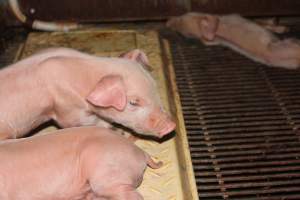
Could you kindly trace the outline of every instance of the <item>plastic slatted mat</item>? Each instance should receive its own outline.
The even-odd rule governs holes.
[[[180,96],[189,143],[198,192],[200,200],[206,200],[229,199],[233,200],[252,199],[300,199],[300,81],[300,70],[287,70],[267,67],[253,62],[246,58],[224,47],[208,47],[195,40],[189,40],[175,34],[168,33],[163,36],[169,40],[176,76],[177,85]],[[294,29],[288,36],[300,35],[300,30]]]

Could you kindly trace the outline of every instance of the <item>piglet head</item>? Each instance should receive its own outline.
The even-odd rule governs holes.
[[[174,17],[168,20],[166,24],[166,26],[173,30],[178,32],[185,36],[186,37],[195,38],[207,41],[211,41],[215,38],[217,30],[219,23],[219,19],[217,16],[208,14],[198,13],[188,13],[186,14],[178,17]]]
[[[141,134],[161,137],[169,133],[175,129],[175,123],[163,109],[156,85],[155,81],[147,70],[149,67],[148,59],[142,51],[138,50],[134,50],[121,55],[122,64],[122,68],[114,74],[106,75],[98,82],[96,86],[87,97],[88,102],[89,102],[97,108],[98,115],[110,121],[118,123],[132,129],[136,132]]]

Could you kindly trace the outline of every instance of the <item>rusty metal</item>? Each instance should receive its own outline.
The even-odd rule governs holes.
[[[268,67],[255,63],[240,55],[226,48],[202,46],[199,41],[187,39],[173,33],[166,32],[162,34],[170,42],[178,89],[180,96],[185,123],[187,131],[194,172],[197,184],[199,200],[255,200],[300,199],[300,72]],[[299,27],[292,30],[291,36],[300,35]]]
[[[73,0],[52,1],[25,0],[27,1],[21,0],[19,3],[25,15],[33,19],[38,19],[48,21],[67,20],[71,20],[83,22],[123,21],[134,20],[165,19],[166,17],[178,14],[183,14],[186,10],[186,1],[184,0],[169,1],[161,0],[144,0],[140,1],[130,0],[126,1],[118,0],[107,1],[91,0],[78,0],[74,2]]]
[[[255,16],[278,15],[300,15],[300,4],[298,0],[277,0],[275,4],[273,0],[226,0],[226,2],[222,0],[177,0],[173,1],[159,0],[144,0],[140,1],[130,0],[126,1],[118,0],[109,1],[87,0],[76,0],[50,1],[28,0],[20,0],[20,5],[24,14],[30,18],[48,21],[67,21],[92,22],[117,21],[148,20],[166,19],[171,16],[180,15],[186,12],[193,11],[201,12],[224,13],[239,13],[243,15]]]
[[[222,14],[235,13],[239,13],[243,15],[252,16],[262,16],[283,15],[300,15],[300,2],[296,0],[277,0],[276,2],[273,0],[227,0],[226,1],[222,0],[191,0],[191,11],[204,12],[210,12]]]
[[[25,15],[24,15],[20,9],[19,2],[19,0],[8,0],[8,3],[12,12],[14,15],[19,21],[20,22],[34,29],[46,31],[68,31],[76,29],[80,28],[78,27],[80,26],[76,23],[69,23],[71,22],[65,23],[67,22],[62,23],[42,21],[37,19],[30,19]]]
[[[273,0],[225,0],[177,0],[173,1],[159,0],[148,0],[136,1],[132,0],[126,1],[118,0],[108,1],[86,0],[78,0],[74,1],[70,0],[56,1],[20,0],[20,11],[27,19],[27,23],[31,23],[35,20],[40,20],[50,22],[56,21],[65,22],[71,22],[88,23],[92,22],[98,23],[118,21],[137,21],[164,20],[172,16],[181,15],[187,12],[195,11],[196,12],[207,12],[223,14],[228,13],[239,13],[248,16],[283,16],[300,15],[300,2],[297,0],[277,0],[275,4]],[[16,18],[8,5],[8,0],[0,0],[0,21],[4,19],[5,23],[12,25],[19,25],[21,24]],[[49,29],[48,25],[46,28]]]

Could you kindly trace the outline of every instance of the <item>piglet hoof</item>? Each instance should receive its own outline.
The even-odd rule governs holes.
[[[154,161],[148,154],[146,155],[147,159],[147,164],[150,168],[155,169],[157,169],[163,166],[163,162],[161,161],[155,162],[157,161]]]

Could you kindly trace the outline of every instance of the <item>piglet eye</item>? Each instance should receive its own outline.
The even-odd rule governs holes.
[[[135,106],[139,106],[139,104],[138,99],[132,99],[134,100],[130,100],[129,103],[130,105]]]

